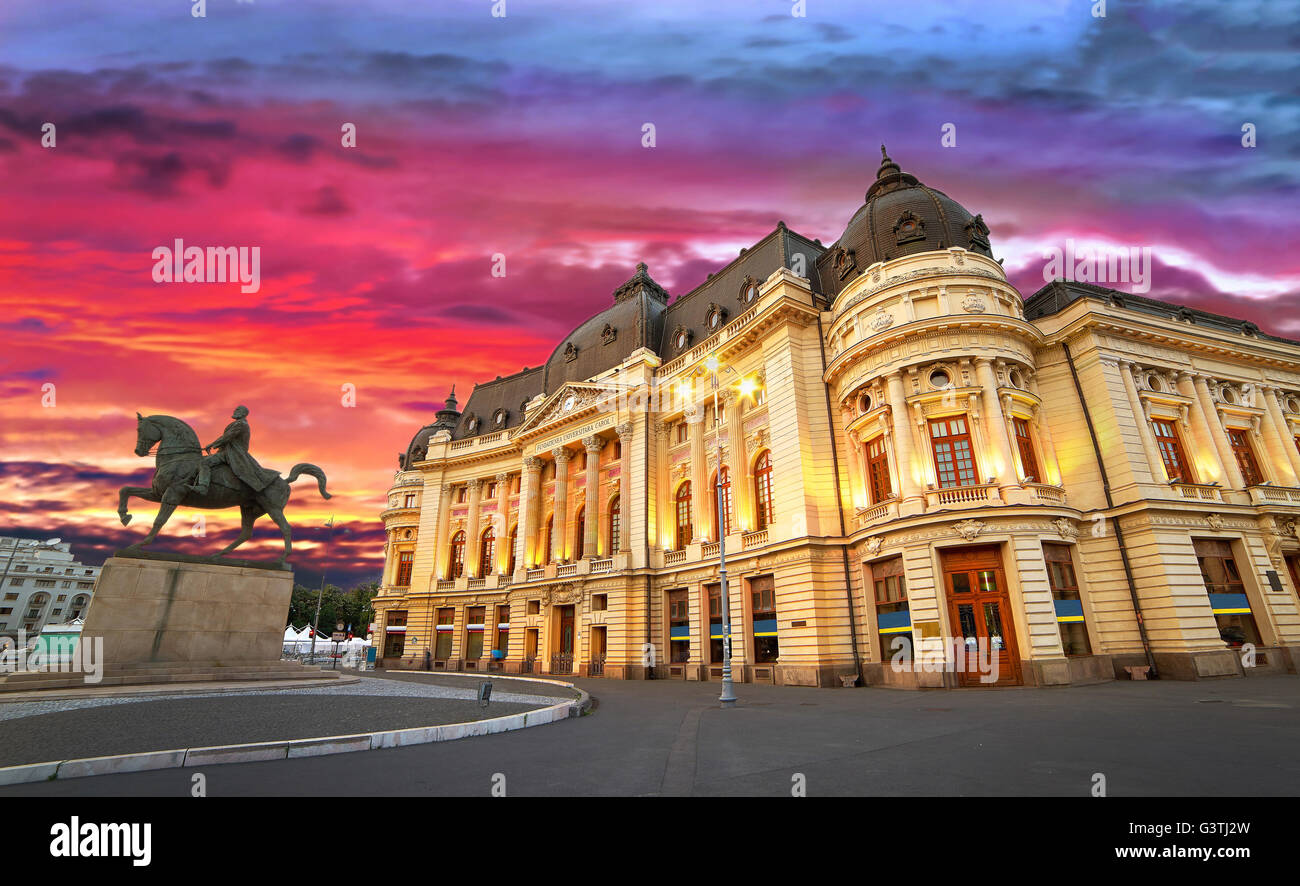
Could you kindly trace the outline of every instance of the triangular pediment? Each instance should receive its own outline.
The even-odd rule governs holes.
[[[563,422],[587,413],[608,397],[618,393],[618,389],[612,386],[586,382],[582,383],[572,382],[564,385],[530,413],[516,430],[515,436],[526,435],[539,429]]]

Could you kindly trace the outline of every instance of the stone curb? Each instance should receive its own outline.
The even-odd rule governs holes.
[[[591,708],[590,695],[572,684],[556,681],[532,679],[528,682],[544,682],[579,691],[580,697],[546,707],[486,720],[347,735],[158,751],[27,764],[0,768],[0,786],[139,771],[297,758],[398,747],[453,740],[538,726],[581,715]],[[492,677],[493,680],[518,678]]]

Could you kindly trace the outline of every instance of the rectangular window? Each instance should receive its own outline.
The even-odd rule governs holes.
[[[16,593],[7,593],[3,596],[6,601],[10,601],[17,600],[18,596]]]
[[[687,426],[685,422],[679,422],[677,425],[677,429],[676,442],[679,444],[685,443],[687,439]]]
[[[1263,479],[1251,445],[1249,441],[1249,432],[1243,429],[1229,428],[1227,430],[1230,445],[1235,456],[1246,486],[1252,486],[1259,485]]]
[[[974,460],[970,435],[966,416],[947,418],[930,421],[930,433],[939,486],[943,488],[978,485],[979,479]]]
[[[504,659],[508,653],[508,640],[510,625],[510,609],[508,605],[501,605],[496,608],[496,638],[492,658],[496,660]]]
[[[683,589],[670,591],[668,595],[670,650],[670,660],[674,663],[688,662],[690,655],[690,632],[688,592]]]
[[[1067,656],[1092,654],[1090,647],[1076,574],[1073,565],[1070,545],[1044,542],[1042,546],[1054,601],[1055,613],[1064,652]]]
[[[487,499],[491,500],[496,498],[498,494],[498,484],[495,482],[489,482],[486,495]]]
[[[870,575],[872,582],[878,634],[882,661],[887,661],[901,655],[906,660],[911,660],[913,654],[910,615],[902,557],[895,557],[870,564]]]
[[[434,659],[444,661],[450,658],[452,649],[454,613],[454,608],[439,608],[437,612],[435,629],[436,637],[435,642]]]
[[[399,553],[399,560],[395,585],[400,587],[409,586],[411,577],[413,562],[413,551],[403,551]]]
[[[49,588],[54,587],[55,582],[52,580],[35,580],[35,587],[45,588]]]
[[[1018,449],[1026,481],[1037,483],[1043,482],[1041,478],[1032,440],[1029,422],[1021,418],[1013,418],[1013,425]]]
[[[866,444],[867,462],[867,472],[871,498],[873,504],[877,504],[892,498],[892,492],[888,456],[884,434],[871,440]]]
[[[416,495],[413,493],[409,493],[405,495],[404,503],[404,507],[409,508],[413,508],[415,505]]]
[[[486,607],[467,607],[466,612],[466,646],[465,659],[470,660],[476,660],[482,657],[484,642]]]
[[[405,630],[407,623],[407,610],[392,610],[387,613],[385,621],[386,633],[384,644],[384,658],[401,658],[404,654]],[[399,629],[390,632],[386,629]]]
[[[22,586],[26,580],[22,578],[11,577],[10,582],[10,586]]]
[[[12,607],[4,607],[0,609],[0,615],[8,615],[12,613]]]
[[[723,661],[723,610],[720,583],[713,583],[705,586],[708,609],[709,639],[709,662],[720,665]]]
[[[1154,437],[1170,482],[1194,483],[1195,480],[1189,469],[1180,439],[1172,420],[1153,419],[1151,423]]]
[[[592,611],[605,611],[607,608],[607,594],[592,594]]]
[[[467,494],[467,487],[462,486],[457,489],[457,503],[465,503]]]
[[[755,664],[760,664],[777,662],[779,653],[777,613],[775,603],[774,577],[770,575],[749,579],[751,602],[752,633]]]
[[[1243,582],[1235,562],[1230,543],[1216,539],[1192,539],[1197,559],[1221,638],[1229,647],[1238,648],[1249,642],[1259,647],[1260,638]]]

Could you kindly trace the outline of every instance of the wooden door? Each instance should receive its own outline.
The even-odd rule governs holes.
[[[574,649],[574,607],[570,605],[560,607],[559,645],[558,654],[572,656]]]
[[[1013,616],[1010,607],[1005,576],[998,548],[993,546],[964,548],[942,553],[943,570],[953,634],[962,641],[966,655],[957,661],[958,685],[963,686],[1002,685],[1020,685],[1021,679]],[[997,680],[985,682],[977,665],[984,660],[996,665]]]

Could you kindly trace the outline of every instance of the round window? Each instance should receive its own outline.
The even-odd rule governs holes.
[[[1018,370],[1012,369],[1009,373],[1009,379],[1012,386],[1020,389],[1024,389],[1024,380],[1022,375]]]
[[[1159,376],[1155,373],[1150,373],[1146,378],[1147,387],[1154,392],[1163,392],[1163,385]]]
[[[945,388],[949,386],[951,381],[949,374],[943,370],[935,370],[929,377],[929,381],[932,387],[939,389]]]
[[[751,284],[746,288],[744,300],[747,303],[754,301],[758,294],[757,284]]]
[[[870,411],[872,407],[872,398],[867,394],[862,394],[859,398],[858,403],[859,413],[865,413]]]
[[[1226,386],[1221,389],[1221,396],[1224,402],[1234,406],[1237,402],[1237,397],[1236,392],[1231,388]]]
[[[684,349],[686,345],[687,341],[687,336],[685,332],[680,332],[676,339],[676,344],[679,349]]]
[[[1286,407],[1288,412],[1295,414],[1300,414],[1300,397],[1292,396],[1286,397]]]

